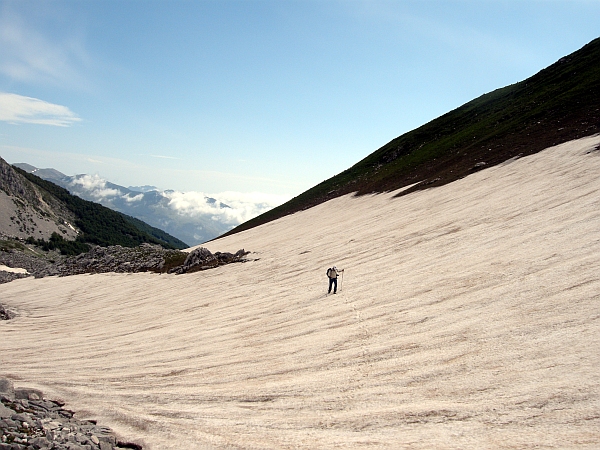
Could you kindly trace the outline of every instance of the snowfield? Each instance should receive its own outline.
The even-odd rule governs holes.
[[[0,323],[0,375],[12,378],[17,386],[38,387],[51,398],[64,400],[79,418],[93,418],[147,449],[451,449],[600,448],[600,165],[599,136],[592,136],[484,170],[451,184],[393,199],[394,193],[359,197],[345,196],[266,225],[206,244],[211,251],[249,250],[252,261],[186,275],[112,274],[18,280],[0,286],[0,302],[19,312],[18,318]],[[326,297],[326,269],[334,264],[345,270],[340,292]]]

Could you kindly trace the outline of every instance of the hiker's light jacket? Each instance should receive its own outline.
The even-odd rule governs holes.
[[[337,268],[331,268],[328,274],[329,278],[336,278],[338,277],[340,272],[344,270],[338,271]]]

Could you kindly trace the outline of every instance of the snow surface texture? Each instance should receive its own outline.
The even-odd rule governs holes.
[[[207,244],[211,252],[246,248],[254,261],[186,275],[112,274],[19,280],[0,286],[0,299],[21,315],[0,325],[0,373],[63,400],[83,418],[93,418],[149,449],[284,449],[383,448],[387,449],[600,448],[600,178],[600,137],[596,136],[554,147],[538,154],[484,170],[452,184],[394,199],[389,195],[343,197],[255,229]],[[325,297],[327,267],[346,268],[340,293]]]

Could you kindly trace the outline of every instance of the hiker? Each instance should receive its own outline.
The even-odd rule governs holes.
[[[329,285],[328,294],[330,294],[333,285],[334,292],[333,293],[336,294],[337,290],[337,279],[340,273],[345,271],[342,269],[343,270],[339,270],[334,266],[326,271],[327,275],[329,279]]]

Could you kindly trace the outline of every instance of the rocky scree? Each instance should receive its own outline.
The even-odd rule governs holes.
[[[0,252],[0,264],[13,268],[23,268],[27,270],[28,274],[0,271],[0,284],[28,276],[39,278],[47,276],[65,276],[89,273],[105,273],[109,272],[124,273],[141,272],[170,273],[180,274],[194,272],[236,262],[246,262],[245,256],[249,253],[242,249],[233,254],[226,252],[217,252],[213,255],[207,248],[198,248],[189,253],[176,250],[167,250],[158,245],[144,243],[137,247],[129,248],[118,245],[106,247],[95,246],[89,252],[74,256],[65,257],[55,252],[51,254],[45,254],[39,249],[35,252],[26,252],[16,248],[7,248]]]
[[[126,448],[142,450],[142,446],[138,444],[119,441],[110,428],[103,426],[99,426],[94,420],[79,420],[75,418],[73,412],[63,408],[64,404],[60,402],[45,399],[41,391],[27,388],[14,388],[12,381],[6,378],[0,378],[0,429],[1,433],[0,444],[0,450],[114,450]]]

